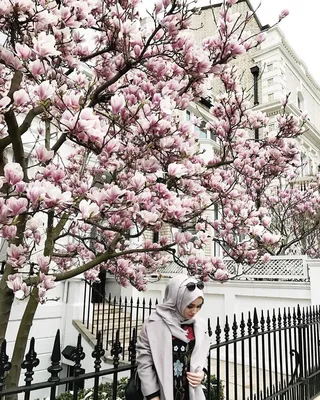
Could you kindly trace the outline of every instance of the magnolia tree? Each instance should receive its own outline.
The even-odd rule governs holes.
[[[310,183],[307,187],[303,185],[288,183],[284,185],[278,186],[272,190],[269,189],[265,191],[261,200],[268,208],[271,216],[269,228],[274,234],[278,235],[278,239],[274,246],[266,247],[266,252],[271,255],[283,255],[287,254],[292,255],[306,255],[312,258],[320,258],[320,215],[319,210],[320,203],[319,182],[315,181]]]
[[[268,121],[265,115],[252,109],[248,97],[237,79],[235,69],[228,66],[229,61],[259,45],[266,34],[252,35],[245,28],[253,14],[237,15],[230,10],[237,0],[227,0],[216,14],[216,31],[201,43],[196,43],[188,29],[193,13],[197,12],[192,1],[158,0],[149,16],[148,23],[142,22],[139,15],[139,0],[15,0],[3,0],[0,5],[0,27],[5,36],[0,51],[0,163],[1,169],[0,234],[8,246],[5,266],[0,284],[0,340],[4,340],[14,296],[27,302],[18,334],[12,360],[14,368],[7,379],[7,387],[16,384],[28,335],[37,306],[45,301],[47,292],[59,282],[84,273],[87,279],[96,280],[101,269],[111,272],[121,285],[132,284],[140,291],[146,287],[146,275],[154,272],[179,252],[188,271],[205,279],[224,279],[226,275],[222,259],[197,257],[198,251],[212,240],[218,241],[228,255],[241,262],[252,264],[279,241],[278,235],[271,232],[269,209],[260,204],[260,198],[276,177],[288,178],[299,163],[299,157],[293,139],[302,132],[303,120],[283,113],[278,120],[278,132],[267,134],[259,141],[252,140],[254,130],[265,127]],[[207,79],[220,81],[224,90],[213,97],[207,129],[215,133],[220,149],[209,162],[199,150],[199,140],[193,123],[179,119],[179,110],[186,110],[190,103],[207,96]],[[145,239],[147,232],[168,232],[168,227],[174,227],[175,234],[161,235],[158,243]],[[209,211],[218,206],[221,215],[217,221]],[[190,228],[196,231],[195,239],[191,241]]]

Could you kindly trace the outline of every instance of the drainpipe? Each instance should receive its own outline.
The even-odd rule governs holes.
[[[258,105],[259,103],[258,83],[259,73],[259,68],[258,66],[254,66],[250,68],[250,70],[253,76],[254,82],[253,88],[254,102],[254,106]],[[257,192],[256,205],[257,209],[259,209],[261,205],[260,195],[260,191],[258,188]],[[259,130],[257,127],[255,130],[255,141],[258,142],[259,140]]]
[[[258,105],[259,103],[258,83],[259,73],[259,68],[258,66],[254,66],[250,68],[250,70],[253,76],[254,82],[253,88],[254,102],[254,106]],[[259,141],[259,129],[255,129],[255,141]]]

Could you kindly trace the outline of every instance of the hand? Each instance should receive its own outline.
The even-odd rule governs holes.
[[[192,387],[196,387],[201,384],[202,381],[204,377],[204,373],[202,370],[201,372],[191,373],[192,372],[187,372],[187,378],[189,382],[189,383]]]

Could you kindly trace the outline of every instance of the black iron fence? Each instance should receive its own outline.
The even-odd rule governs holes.
[[[218,319],[215,331],[215,343],[211,347],[211,368],[217,379],[218,391],[222,381],[226,400],[308,400],[314,398],[320,391],[320,344],[319,339],[320,315],[318,307],[298,308],[292,310],[288,309],[269,312],[261,312],[259,318],[255,308],[252,319],[251,315],[245,320],[243,314],[239,322],[235,316],[233,321],[227,320],[222,327]]]
[[[141,301],[138,297],[135,301],[133,298],[111,296],[111,294],[105,296],[94,283],[85,280],[85,285],[82,318],[82,322],[89,331],[95,336],[100,332],[102,340],[105,344],[105,349],[108,350],[112,347],[115,341],[116,333],[118,330],[123,347],[126,348],[134,329],[138,332],[142,324],[149,315],[154,311],[158,301],[147,300],[144,297]],[[127,357],[127,352],[123,352],[121,356],[123,360]]]
[[[24,385],[13,388],[5,388],[5,374],[11,371],[12,366],[6,351],[6,341],[3,342],[0,349],[0,399],[12,398],[12,396],[19,394],[23,394],[23,399],[28,400],[35,397],[34,393],[40,390],[47,389],[50,400],[58,399],[58,387],[63,385],[63,391],[72,385],[72,394],[70,398],[76,400],[81,398],[81,390],[87,381],[91,381],[92,393],[91,398],[95,400],[99,400],[99,384],[101,376],[108,376],[112,379],[110,400],[118,400],[118,377],[121,372],[130,371],[134,370],[136,361],[135,350],[136,335],[134,333],[129,346],[130,362],[126,365],[119,365],[120,357],[123,350],[117,332],[114,344],[111,351],[113,358],[113,368],[101,369],[101,366],[105,352],[102,342],[100,333],[97,337],[97,342],[91,355],[94,360],[93,365],[93,371],[89,373],[83,373],[82,362],[86,356],[83,351],[81,334],[78,336],[77,345],[75,346],[70,358],[74,363],[72,376],[61,378],[59,375],[63,368],[61,363],[62,353],[60,347],[60,333],[58,329],[56,336],[51,357],[51,365],[46,369],[50,375],[48,381],[37,383],[32,383],[34,372],[39,364],[39,359],[37,356],[34,337],[31,339],[29,350],[22,364],[22,369],[27,370],[24,374]],[[67,398],[67,396],[62,396],[62,398]]]
[[[258,314],[256,310],[246,318],[242,315],[238,321],[236,317],[232,321],[226,320],[223,326],[218,319],[212,336],[213,342],[208,359],[207,374],[211,379],[206,382],[206,398],[212,400],[311,400],[320,392],[320,309],[316,307],[298,308],[292,310],[287,309]],[[59,332],[57,335],[52,353],[51,364],[48,368],[50,376],[47,382],[33,383],[34,371],[39,363],[33,338],[30,343],[30,348],[22,365],[25,370],[25,386],[11,389],[5,388],[5,375],[12,369],[6,351],[6,342],[2,343],[0,354],[0,399],[16,393],[24,393],[24,398],[29,399],[32,392],[46,388],[50,391],[50,399],[57,398],[58,387],[64,385],[65,390],[72,385],[72,400],[80,399],[80,389],[83,385],[93,388],[91,397],[85,397],[96,400],[101,399],[99,392],[99,384],[101,376],[108,376],[112,382],[110,396],[102,398],[112,400],[121,399],[119,374],[124,371],[133,371],[136,362],[135,351],[137,318],[136,313],[127,311],[134,319],[125,328],[131,332],[129,341],[125,335],[127,346],[123,345],[119,329],[115,328],[114,342],[110,344],[105,330],[103,340],[102,332],[98,332],[96,345],[92,353],[93,361],[93,371],[84,375],[81,364],[85,356],[82,348],[80,335],[70,358],[74,362],[72,376],[60,378],[62,368]],[[101,369],[107,345],[111,348],[113,367],[108,369]],[[138,315],[146,317],[149,313],[149,303],[142,302]],[[126,349],[128,353],[129,362],[125,364],[120,362]],[[123,314],[126,303],[124,301],[121,307]],[[110,322],[111,331],[116,324]],[[210,321],[207,328],[211,332]],[[109,304],[113,305],[113,300]]]

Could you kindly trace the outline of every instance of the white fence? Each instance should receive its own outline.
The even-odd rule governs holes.
[[[259,261],[252,266],[237,264],[231,259],[225,259],[225,263],[232,279],[268,280],[298,281],[308,281],[309,279],[307,257],[305,256],[277,256],[275,257],[271,257],[270,261],[266,263]]]

